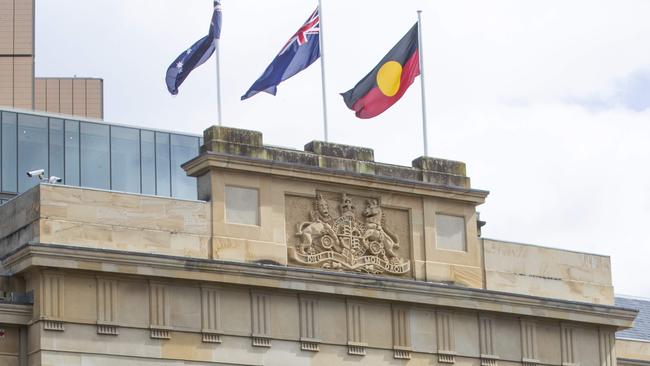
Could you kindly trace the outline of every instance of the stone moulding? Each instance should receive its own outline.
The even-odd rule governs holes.
[[[525,366],[536,366],[539,364],[539,360],[531,359],[523,359],[522,361],[522,365]]]
[[[399,359],[410,360],[412,351],[410,347],[397,347],[396,345],[393,349],[394,353],[394,357],[395,359]]]
[[[456,353],[455,352],[447,351],[438,351],[438,362],[440,363],[444,363],[451,364],[455,363],[455,357]]]
[[[348,342],[348,354],[350,355],[365,356],[366,354],[366,350],[367,344],[365,343],[352,342]]]
[[[318,352],[319,348],[320,340],[316,339],[301,338],[300,340],[301,350],[314,352]]]
[[[498,356],[492,355],[481,354],[480,359],[481,357],[481,366],[496,366],[499,358]]]
[[[32,317],[33,313],[33,305],[24,305],[9,303],[0,303],[0,323],[7,323],[25,325],[31,324]]]
[[[120,273],[141,273],[144,269],[161,278],[195,280],[199,274],[204,282],[212,281],[243,286],[259,286],[259,280],[263,278],[269,289],[287,289],[318,284],[318,293],[356,296],[361,288],[373,290],[370,297],[387,301],[402,301],[406,295],[413,304],[507,313],[513,315],[528,315],[533,311],[539,319],[547,318],[599,324],[618,327],[632,327],[637,311],[613,306],[583,303],[554,299],[545,299],[523,295],[457,287],[389,277],[383,277],[379,285],[375,276],[281,266],[234,263],[222,261],[194,259],[188,262],[187,258],[121,251],[52,244],[27,244],[5,257],[2,262],[6,269],[17,273],[36,265],[69,269],[85,268],[113,273],[106,268],[119,268]],[[28,307],[24,307],[20,315],[25,319]],[[292,279],[289,287],[287,279]],[[97,259],[100,252],[102,260]]]
[[[271,348],[271,339],[267,337],[257,336],[252,336],[252,346],[257,347]]]
[[[216,332],[208,330],[202,330],[202,342],[207,343],[215,343],[219,344],[222,343],[221,336],[220,332]]]
[[[166,340],[171,339],[171,329],[166,327],[151,327],[150,330],[150,338],[155,339],[161,339]]]
[[[104,335],[111,335],[116,336],[119,334],[117,325],[113,324],[97,323],[97,334]]]
[[[481,190],[470,188],[469,177],[444,175],[449,178],[455,177],[465,182],[458,184],[447,184],[431,179],[421,180],[414,176],[408,179],[402,179],[380,175],[361,174],[353,172],[319,167],[299,166],[295,164],[276,161],[267,161],[250,157],[221,154],[211,152],[199,156],[186,163],[181,167],[186,170],[188,175],[197,177],[205,173],[208,169],[217,168],[226,168],[239,171],[262,172],[274,176],[281,176],[312,181],[323,181],[330,184],[334,182],[347,185],[365,188],[372,186],[377,189],[385,189],[391,191],[401,191],[416,194],[446,198],[454,197],[454,199],[475,203],[483,204],[489,192]],[[389,170],[395,166],[384,167]],[[379,171],[385,170],[379,167]]]
[[[63,321],[55,320],[43,320],[43,328],[44,330],[53,331],[63,331],[65,330]]]

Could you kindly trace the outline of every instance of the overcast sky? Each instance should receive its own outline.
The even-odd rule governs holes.
[[[416,20],[416,9],[423,9],[424,48],[429,120],[429,156],[466,161],[473,187],[491,191],[486,204],[479,207],[486,237],[610,255],[616,293],[650,297],[650,20],[650,0],[586,1],[541,1],[323,0],[330,141],[374,148],[376,161],[407,165],[422,152],[419,78],[397,104],[376,119],[358,120],[337,95],[355,85],[403,35]],[[36,76],[86,76],[103,78],[106,121],[197,133],[216,122],[216,95],[214,58],[192,73],[173,98],[164,85],[164,72],[177,55],[208,32],[212,0],[36,0]],[[265,143],[301,149],[308,141],[323,138],[319,63],[280,85],[277,97],[260,94],[242,103],[238,100],[317,5],[317,0],[224,0],[221,52],[224,125],[262,131]]]

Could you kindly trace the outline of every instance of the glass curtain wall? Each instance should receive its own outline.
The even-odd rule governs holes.
[[[198,155],[201,138],[197,136],[185,135],[98,123],[64,119],[35,114],[0,111],[0,193],[21,193],[37,184],[39,179],[28,177],[25,172],[44,168],[46,177],[55,176],[63,179],[60,184],[191,199],[197,199],[196,178],[187,177],[180,165]]]

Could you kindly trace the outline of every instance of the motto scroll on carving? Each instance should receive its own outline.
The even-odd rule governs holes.
[[[343,194],[338,209],[340,216],[336,217],[328,201],[319,193],[313,203],[313,209],[309,215],[309,221],[297,223],[296,232],[297,241],[292,251],[292,259],[299,264],[330,269],[376,274],[386,273],[399,275],[410,272],[410,261],[400,257],[395,251],[401,246],[398,236],[390,231],[387,225],[384,213],[377,199],[369,199],[364,202],[365,207],[358,216],[355,212],[354,202],[347,194]]]

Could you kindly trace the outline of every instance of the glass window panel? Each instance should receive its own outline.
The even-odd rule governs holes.
[[[19,192],[23,192],[39,183],[38,177],[28,177],[26,172],[39,169],[44,169],[46,178],[49,174],[48,169],[48,121],[46,117],[23,114],[18,114],[18,167],[19,177],[18,184]]]
[[[79,156],[79,121],[65,120],[65,127],[65,176],[64,180],[66,185],[70,185],[79,186],[80,182],[80,176],[79,171],[80,167]]]
[[[143,194],[147,194],[156,195],[156,177],[155,154],[155,147],[154,132],[150,131],[141,130],[141,157],[142,191]]]
[[[17,192],[17,117],[15,113],[6,112],[2,112],[2,185],[2,191],[9,192]]]
[[[81,186],[104,189],[110,189],[110,166],[109,143],[109,126],[100,124],[80,122],[80,146],[81,168]]]
[[[171,191],[170,180],[170,155],[169,134],[167,133],[156,132],[155,137],[156,143],[155,147],[156,165],[156,181],[157,195],[166,196],[170,196]]]
[[[463,217],[453,216],[441,214],[436,214],[436,235],[437,247],[442,249],[462,251],[466,251],[465,228],[465,221]]]
[[[127,192],[140,193],[140,154],[139,131],[138,129],[111,126],[111,179],[112,189]]]
[[[63,120],[59,119],[51,118],[49,120],[49,170],[48,172],[50,176],[55,176],[60,178],[64,178],[64,135]]]
[[[230,186],[225,186],[225,200],[226,222],[231,223],[254,225],[259,225],[259,205],[258,190],[256,189]]]
[[[188,199],[197,199],[197,187],[195,178],[187,176],[185,172],[181,167],[182,164],[190,160],[198,155],[198,138],[196,137],[171,134],[170,138],[171,140],[171,157],[172,179],[172,197]]]

